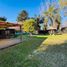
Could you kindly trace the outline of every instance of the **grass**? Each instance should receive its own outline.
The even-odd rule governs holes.
[[[48,46],[46,50],[40,51],[34,52],[36,53],[31,54],[31,57],[25,61],[27,62],[24,63],[24,67],[67,67],[67,44],[60,44],[62,45],[58,45]]]
[[[28,55],[32,54],[33,51],[39,47],[37,46],[41,46],[40,45],[45,38],[39,38],[35,37],[23,36],[23,42],[22,43],[12,47],[2,50],[0,50],[0,67],[24,67],[24,64],[23,64],[26,59],[28,56]]]
[[[43,44],[50,45],[55,45],[55,44],[59,45],[63,43],[67,43],[67,34],[62,34],[64,35],[55,35],[47,36],[49,37],[45,40],[44,40]]]
[[[54,36],[56,35],[44,36],[43,35],[41,36],[42,35],[38,36],[40,35],[30,37],[28,36],[23,36],[23,43],[17,45],[6,49],[0,51],[0,67],[67,67],[67,43],[64,41],[67,40],[67,34],[63,34],[65,35],[58,35]],[[63,41],[62,45],[60,42],[58,46],[57,41]],[[56,43],[51,43],[54,41]]]

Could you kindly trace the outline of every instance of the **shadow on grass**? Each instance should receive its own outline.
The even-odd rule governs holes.
[[[63,44],[57,45],[48,46],[46,50],[32,54],[23,64],[23,67],[67,67],[67,43]]]

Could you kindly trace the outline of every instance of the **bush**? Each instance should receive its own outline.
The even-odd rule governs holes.
[[[24,32],[28,32],[33,33],[35,30],[34,26],[35,22],[35,20],[31,19],[27,19],[29,20],[25,20],[23,23],[23,26],[22,27]]]

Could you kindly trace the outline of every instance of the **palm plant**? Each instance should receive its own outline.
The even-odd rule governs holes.
[[[48,10],[44,12],[45,17],[49,18],[46,20],[45,21],[45,25],[47,28],[48,20],[52,21],[51,22],[51,26],[53,26],[53,21],[54,21],[53,17],[53,13],[54,7],[52,6],[50,6]]]
[[[61,18],[59,12],[59,10],[57,8],[56,10],[54,6],[50,6],[48,10],[44,13],[47,18],[48,16],[48,20],[52,21],[51,22],[51,26],[56,28],[58,30],[60,27],[61,22]]]

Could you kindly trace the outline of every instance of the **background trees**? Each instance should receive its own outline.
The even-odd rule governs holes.
[[[0,17],[0,21],[7,21],[7,18],[5,17]]]
[[[17,21],[22,23],[20,24],[22,25],[23,31],[30,32],[32,31],[30,30],[34,29],[31,27],[33,27],[33,21],[30,19],[33,19],[35,23],[36,22],[35,24],[34,27],[35,30],[39,31],[40,30],[48,30],[47,27],[48,29],[48,25],[52,27],[53,28],[58,31],[60,29],[61,21],[60,11],[60,7],[55,7],[59,4],[56,3],[56,4],[50,2],[48,5],[48,7],[46,10],[45,9],[43,14],[45,15],[39,17],[38,19],[36,16],[33,18],[28,18],[28,14],[27,11],[24,10],[20,12],[20,14],[18,16]],[[43,16],[44,20],[41,21],[45,22],[42,24],[40,24],[40,22],[42,18]],[[37,20],[35,21],[35,18]],[[44,27],[43,28],[43,29],[40,28]],[[50,25],[49,23],[50,21]],[[45,5],[44,4],[44,6],[45,6]],[[46,4],[46,6],[47,6],[47,5]]]
[[[67,0],[59,0],[60,5],[63,9],[64,6],[67,6]]]
[[[18,16],[17,19],[18,22],[25,20],[28,18],[28,14],[26,10],[22,10]]]

